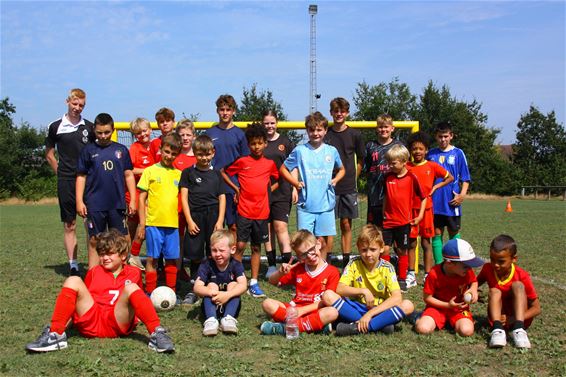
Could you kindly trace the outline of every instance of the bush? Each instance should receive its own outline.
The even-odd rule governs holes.
[[[21,181],[21,183],[16,183],[17,191],[17,197],[27,201],[37,201],[42,198],[47,197],[57,197],[57,176],[45,177],[38,176],[36,172],[32,172]]]

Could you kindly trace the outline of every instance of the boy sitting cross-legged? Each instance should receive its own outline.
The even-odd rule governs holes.
[[[310,232],[306,230],[300,230],[291,238],[291,246],[300,262],[292,264],[282,264],[277,272],[273,273],[269,278],[269,282],[274,285],[294,285],[296,290],[295,296],[288,304],[269,298],[263,301],[262,306],[264,311],[273,318],[274,322],[265,321],[261,326],[261,332],[265,335],[285,335],[285,323],[288,306],[295,306],[297,310],[299,331],[311,333],[323,330],[326,334],[332,330],[330,324],[338,318],[338,311],[332,307],[327,307],[321,299],[325,291],[330,290],[335,291],[339,280],[339,272],[335,267],[328,264],[321,256],[321,242]]]
[[[399,322],[406,316],[413,312],[414,306],[412,302],[403,298],[397,279],[394,267],[388,262],[379,258],[384,250],[384,242],[380,231],[374,224],[368,224],[362,228],[357,241],[357,245],[360,256],[352,259],[345,269],[341,277],[336,292],[326,291],[323,297],[325,304],[330,305],[337,309],[341,320],[345,322],[337,325],[336,336],[356,335],[364,333],[381,331],[387,333],[393,332],[393,325]]]
[[[211,250],[211,259],[207,259],[201,263],[193,289],[195,293],[203,298],[202,308],[206,319],[204,323],[203,336],[217,336],[219,326],[218,318],[220,318],[220,329],[227,334],[238,334],[237,319],[241,305],[240,296],[247,291],[247,281],[242,263],[232,257],[236,251],[235,243],[232,233],[228,230],[221,229],[214,232],[210,238]]]
[[[160,324],[160,320],[151,302],[142,289],[141,271],[137,268],[126,264],[129,251],[129,240],[114,229],[95,236],[96,246],[100,264],[90,269],[87,274],[84,283],[79,277],[73,276],[66,279],[56,301],[50,325],[46,327],[36,341],[26,345],[26,350],[33,352],[46,352],[68,348],[65,330],[71,319],[75,328],[85,337],[110,338],[126,336],[132,333],[139,319],[144,323],[150,335],[149,348],[158,352],[174,352],[174,345],[166,331]]]

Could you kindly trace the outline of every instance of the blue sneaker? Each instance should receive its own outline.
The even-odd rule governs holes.
[[[255,283],[257,284],[250,285],[248,290],[248,294],[255,298],[259,298],[266,297],[265,293],[264,292],[260,287],[259,284]]]
[[[260,328],[262,334],[265,335],[285,335],[285,328],[283,324],[278,322],[274,322],[267,321],[263,322]]]

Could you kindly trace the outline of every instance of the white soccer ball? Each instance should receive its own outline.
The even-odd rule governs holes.
[[[155,289],[151,294],[150,298],[154,307],[158,311],[168,311],[173,310],[176,304],[176,293],[170,288],[166,286],[160,286]]]

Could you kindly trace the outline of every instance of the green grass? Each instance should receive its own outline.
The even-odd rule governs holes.
[[[62,240],[62,226],[58,221],[58,208],[52,205],[0,206],[0,324],[0,374],[9,376],[38,375],[105,375],[122,376],[171,375],[211,376],[222,375],[364,376],[413,375],[421,376],[438,375],[477,376],[566,375],[565,334],[566,313],[563,304],[566,300],[566,279],[563,274],[566,242],[566,202],[513,200],[514,213],[504,213],[505,200],[469,200],[465,203],[462,236],[470,242],[480,256],[487,257],[489,241],[498,233],[508,233],[517,240],[519,247],[519,264],[531,272],[542,303],[542,312],[528,332],[534,348],[529,351],[519,351],[510,346],[500,350],[487,349],[488,330],[485,326],[486,305],[482,303],[476,304],[473,311],[478,321],[477,332],[473,337],[464,339],[444,330],[429,336],[417,336],[408,323],[403,323],[393,336],[371,335],[346,338],[318,335],[307,335],[294,342],[288,342],[282,337],[260,336],[258,327],[266,318],[261,310],[260,301],[244,295],[238,336],[219,336],[212,339],[202,337],[197,307],[187,313],[180,308],[162,315],[162,321],[174,338],[177,350],[174,355],[157,355],[147,349],[147,333],[144,326],[139,326],[134,336],[121,339],[85,339],[70,331],[69,349],[63,351],[39,355],[26,355],[24,345],[35,338],[50,318],[54,301],[67,272]],[[283,300],[290,299],[290,292],[263,284],[269,296]],[[421,311],[424,307],[419,289],[413,289],[407,295]],[[85,262],[84,232],[80,231],[80,259]]]

